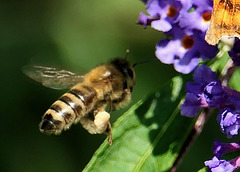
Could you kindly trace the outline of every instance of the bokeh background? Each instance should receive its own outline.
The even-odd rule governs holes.
[[[89,70],[99,64],[117,56],[124,56],[126,49],[130,49],[129,60],[133,63],[155,58],[155,44],[164,36],[159,32],[150,29],[146,29],[136,24],[140,12],[145,10],[145,5],[138,0],[123,0],[119,1],[113,0],[68,0],[48,1],[26,0],[12,0],[6,1],[0,0],[0,76],[1,80],[0,117],[0,172],[40,172],[44,171],[73,172],[81,171],[89,161],[94,153],[106,137],[105,135],[91,135],[79,125],[74,125],[67,131],[58,136],[48,136],[40,133],[38,126],[42,116],[47,109],[64,91],[53,90],[31,80],[23,74],[22,67],[28,64],[33,64],[57,67],[81,73]],[[133,104],[158,88],[165,82],[177,74],[170,65],[165,65],[157,61],[140,65],[135,68],[137,77],[132,100]],[[195,171],[203,166],[203,161],[212,157],[211,146],[216,134],[220,132],[214,116],[210,121],[203,134],[188,153],[178,171]],[[111,119],[112,123],[132,105],[113,113]]]

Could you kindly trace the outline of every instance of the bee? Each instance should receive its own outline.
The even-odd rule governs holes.
[[[72,124],[81,123],[83,127],[91,134],[99,134],[106,133],[108,136],[108,142],[111,146],[112,140],[111,125],[109,121],[111,112],[119,108],[126,106],[130,101],[133,88],[135,84],[135,73],[133,67],[126,58],[116,58],[105,64],[99,65],[84,75],[78,75],[72,72],[64,70],[58,70],[55,68],[39,66],[25,67],[23,70],[26,75],[35,80],[42,83],[44,86],[57,89],[71,88],[68,92],[62,95],[58,100],[53,103],[43,116],[39,126],[41,132],[49,134],[59,134],[64,130],[69,129]]]

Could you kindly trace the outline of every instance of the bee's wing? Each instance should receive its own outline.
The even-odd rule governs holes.
[[[72,72],[64,70],[57,70],[56,68],[39,66],[33,66],[29,65],[23,67],[23,72],[29,77],[34,80],[38,82],[41,82],[44,86],[55,89],[66,89],[71,87],[78,83],[83,81],[84,77],[84,75],[78,75]]]

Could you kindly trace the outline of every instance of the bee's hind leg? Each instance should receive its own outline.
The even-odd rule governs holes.
[[[105,111],[102,111],[98,112],[95,116],[94,123],[96,126],[99,134],[105,132],[108,136],[108,142],[110,146],[112,143],[112,138],[111,127],[111,123],[109,122],[110,116],[111,115],[107,112]]]
[[[110,117],[110,114],[108,112],[104,111],[98,111],[93,114],[95,115],[91,114],[90,113],[88,117],[82,117],[80,120],[80,122],[82,125],[89,133],[94,134],[99,134],[106,133],[108,136],[108,142],[110,146],[112,144],[112,140],[111,125],[109,121]]]
[[[111,128],[111,124],[108,120],[108,125],[106,131],[105,131],[108,136],[108,144],[111,145],[112,145],[112,137]]]

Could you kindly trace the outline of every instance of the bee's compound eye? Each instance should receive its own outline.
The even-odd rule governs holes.
[[[130,68],[124,68],[124,70],[123,70],[126,75],[128,75],[132,80],[134,76],[133,70]]]
[[[129,74],[129,77],[133,79],[134,76],[133,71],[132,69],[128,68],[127,70],[128,76]]]

